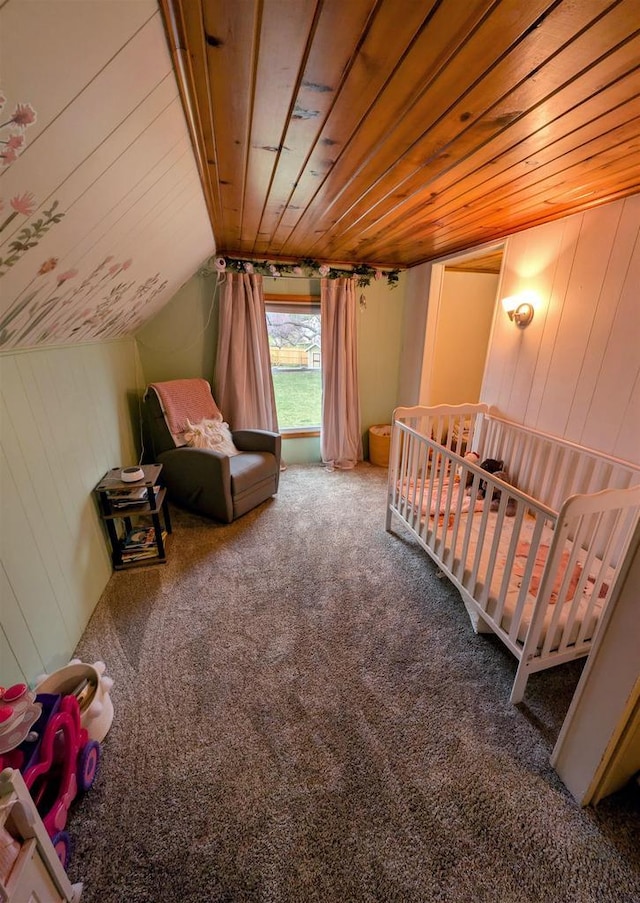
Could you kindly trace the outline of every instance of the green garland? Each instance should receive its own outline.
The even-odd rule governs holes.
[[[198,275],[207,276],[228,271],[242,273],[253,273],[269,277],[290,276],[312,278],[325,277],[331,279],[356,277],[358,287],[370,286],[371,281],[385,278],[390,288],[398,285],[400,268],[386,270],[363,264],[357,264],[350,268],[339,268],[307,258],[297,263],[280,263],[225,257],[213,258],[200,268]]]

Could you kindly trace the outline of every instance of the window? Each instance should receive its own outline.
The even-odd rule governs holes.
[[[283,430],[294,430],[319,429],[321,421],[322,386],[321,379],[321,322],[319,301],[311,296],[282,296],[267,294],[265,300],[272,372],[279,428]]]

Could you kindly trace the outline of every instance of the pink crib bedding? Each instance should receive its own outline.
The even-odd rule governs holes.
[[[499,546],[490,578],[489,590],[485,592],[492,546],[499,513],[491,511],[487,515],[484,536],[481,540],[481,513],[484,508],[484,499],[476,498],[472,509],[471,499],[460,482],[455,482],[450,489],[449,478],[444,478],[439,500],[435,487],[430,500],[428,478],[423,488],[420,481],[406,480],[399,486],[402,502],[407,504],[408,510],[419,516],[421,535],[428,541],[435,528],[439,558],[461,579],[471,573],[478,554],[476,586],[474,598],[486,598],[484,610],[491,618],[496,613],[506,571],[509,549],[516,518],[501,518]],[[596,604],[590,604],[596,581],[595,575],[582,575],[586,554],[582,549],[575,558],[562,606],[564,611],[556,618],[550,649],[557,648],[562,638],[569,611],[575,602],[577,613],[569,641],[574,643],[580,633],[589,641],[597,624],[610,585],[600,582]],[[520,526],[515,554],[506,587],[500,627],[509,634],[532,547],[532,541],[535,519],[525,516]],[[515,639],[519,643],[524,643],[531,621],[553,536],[553,528],[545,523],[535,553],[533,568]],[[560,566],[557,570],[538,644],[541,649],[546,640],[572,551],[569,543],[562,553]],[[459,568],[469,516],[472,520],[464,568]],[[461,492],[463,496],[457,529],[453,530]],[[443,550],[442,545],[444,518],[448,511]],[[425,537],[425,520],[428,511],[429,526]],[[585,632],[581,629],[585,617],[587,621]],[[455,532],[455,550],[451,546]],[[576,593],[580,587],[580,599],[576,599]]]

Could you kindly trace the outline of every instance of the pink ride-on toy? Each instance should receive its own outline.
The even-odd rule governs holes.
[[[90,740],[86,729],[81,726],[79,705],[75,695],[38,694],[36,701],[42,705],[42,712],[25,741],[7,756],[5,764],[19,768],[62,864],[66,869],[70,855],[70,838],[65,829],[69,808],[79,791],[87,791],[94,782],[100,759],[100,744],[95,740]],[[0,767],[4,764],[0,755]]]

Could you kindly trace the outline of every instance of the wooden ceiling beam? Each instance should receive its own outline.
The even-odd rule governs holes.
[[[200,88],[206,76],[203,71],[196,71],[198,56],[193,49],[199,44],[198,39],[188,32],[182,0],[160,0],[160,6],[181,100],[185,115],[205,201],[212,225],[220,220],[221,209],[215,165],[212,173],[206,151],[204,136],[208,131],[211,114],[210,105],[199,100]]]

